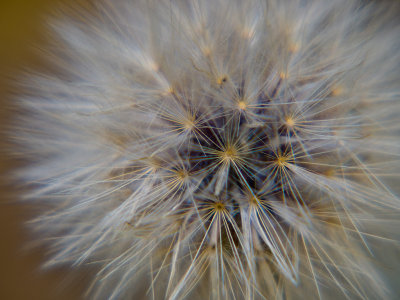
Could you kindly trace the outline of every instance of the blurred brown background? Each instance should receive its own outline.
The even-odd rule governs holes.
[[[29,233],[23,222],[29,219],[28,209],[22,205],[13,203],[18,195],[16,186],[8,181],[9,177],[7,173],[17,164],[7,154],[7,140],[3,133],[0,133],[0,249],[0,299],[4,300],[25,299],[41,300],[52,299],[80,299],[84,284],[78,287],[77,281],[71,284],[64,279],[68,273],[66,269],[52,270],[48,272],[39,271],[40,263],[44,258],[45,249],[26,250]],[[12,102],[12,95],[16,92],[12,82],[22,68],[33,67],[39,63],[34,48],[40,45],[41,41],[45,40],[45,35],[43,30],[45,21],[44,15],[56,5],[57,1],[51,0],[0,0],[0,132],[3,132],[12,117],[9,107]]]

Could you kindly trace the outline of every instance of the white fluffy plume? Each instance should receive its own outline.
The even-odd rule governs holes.
[[[310,299],[318,298],[381,299],[391,294],[374,263],[374,244],[394,238],[383,225],[397,221],[400,205],[394,186],[399,182],[400,124],[399,52],[400,30],[395,17],[398,7],[363,1],[241,0],[173,0],[147,1],[109,0],[87,9],[81,7],[51,21],[59,40],[47,48],[48,62],[58,71],[28,76],[28,93],[18,103],[26,113],[19,116],[16,137],[24,155],[33,162],[19,176],[32,187],[26,199],[43,206],[44,212],[31,223],[39,236],[47,238],[53,254],[47,265],[97,263],[100,270],[91,289],[91,297],[109,299],[136,297],[140,286],[146,286],[146,296],[150,299]],[[387,246],[399,245],[394,241]]]

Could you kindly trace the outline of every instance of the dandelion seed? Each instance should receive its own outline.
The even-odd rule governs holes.
[[[60,16],[52,22],[61,42],[50,49],[49,61],[59,68],[59,75],[31,74],[26,80],[29,93],[21,98],[18,105],[30,114],[20,114],[14,130],[19,149],[33,163],[18,176],[32,188],[26,200],[51,207],[31,223],[39,235],[50,239],[48,245],[53,255],[46,265],[96,263],[99,270],[88,295],[95,299],[122,299],[144,297],[151,299],[357,299],[384,299],[390,292],[373,261],[376,240],[397,242],[383,224],[396,221],[400,208],[396,185],[399,180],[399,123],[399,24],[395,19],[398,6],[350,1],[206,0],[116,1],[100,0],[93,13],[77,10],[68,17]],[[138,286],[146,286],[146,296],[138,295]]]

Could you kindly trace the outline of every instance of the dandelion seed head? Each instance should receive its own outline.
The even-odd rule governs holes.
[[[61,73],[29,75],[27,86],[30,92],[18,102],[29,114],[21,114],[16,137],[23,153],[35,163],[23,169],[21,177],[33,190],[26,199],[52,207],[31,223],[39,235],[50,238],[49,247],[53,255],[46,265],[94,263],[100,267],[89,295],[94,298],[119,299],[137,296],[137,285],[146,286],[145,298],[154,299],[282,299],[317,298],[380,299],[389,294],[373,263],[371,240],[391,239],[390,234],[377,235],[369,229],[400,211],[400,202],[392,183],[399,180],[399,66],[399,25],[394,20],[396,6],[350,1],[203,0],[113,1],[101,0],[90,14],[83,10],[73,10],[70,16],[52,21],[60,42],[49,49],[49,59]]]

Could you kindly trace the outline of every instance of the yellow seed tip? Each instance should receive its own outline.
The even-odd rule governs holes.
[[[227,77],[228,76],[224,75],[217,78],[217,84],[220,85],[221,85],[227,81]]]
[[[295,124],[295,120],[291,117],[287,117],[285,120],[285,124],[289,127],[293,127]]]
[[[241,110],[246,110],[247,106],[247,103],[244,101],[239,101],[238,104],[238,108]]]

